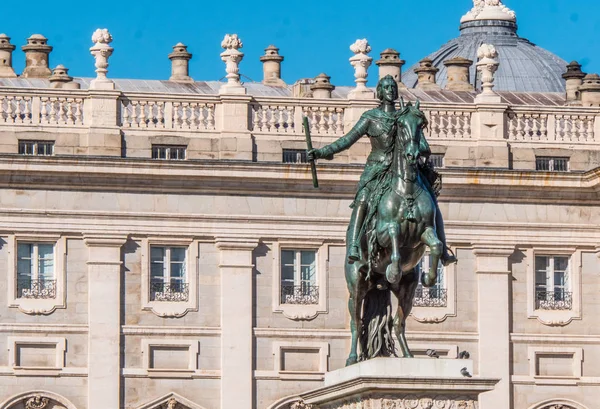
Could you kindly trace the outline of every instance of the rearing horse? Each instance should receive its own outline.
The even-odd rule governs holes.
[[[403,108],[397,119],[399,125],[389,171],[391,175],[388,188],[382,196],[377,207],[376,217],[372,223],[366,238],[361,241],[362,258],[361,262],[346,265],[346,277],[350,293],[349,305],[352,337],[351,351],[346,364],[350,365],[358,360],[357,347],[360,340],[362,359],[395,355],[391,332],[392,326],[400,345],[400,351],[404,357],[412,357],[405,338],[405,321],[411,310],[419,275],[418,265],[428,246],[432,259],[430,270],[423,273],[421,280],[424,286],[434,286],[437,276],[437,268],[444,246],[435,233],[436,206],[418,169],[420,157],[419,145],[426,119],[417,102],[415,106],[409,104]],[[398,298],[398,308],[392,322],[390,291]]]

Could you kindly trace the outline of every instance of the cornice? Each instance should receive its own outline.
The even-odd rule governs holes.
[[[109,191],[138,192],[225,194],[302,197],[352,198],[363,167],[359,165],[328,163],[319,163],[318,172],[321,188],[313,189],[309,166],[243,161],[188,161],[172,163],[120,158],[75,158],[71,157],[25,158],[14,155],[0,155],[0,188],[37,189],[41,186],[48,186],[54,190]],[[584,172],[547,172],[494,169],[451,168],[441,170],[444,188],[440,201],[524,202],[581,205],[598,205],[600,201],[600,168]]]

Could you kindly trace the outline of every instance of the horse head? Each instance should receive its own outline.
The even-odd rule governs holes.
[[[407,163],[412,166],[416,166],[420,156],[420,142],[423,132],[423,128],[427,126],[427,120],[424,114],[420,109],[420,103],[418,100],[414,106],[409,102],[401,111],[398,117],[398,122],[400,126],[397,138],[397,142],[402,150]]]

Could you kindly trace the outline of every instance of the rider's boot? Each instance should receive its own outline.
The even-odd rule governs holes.
[[[446,243],[446,239],[444,226],[443,219],[441,213],[438,208],[436,215],[436,232],[439,239],[443,244],[443,251],[441,255],[440,260],[445,267],[449,265],[457,262],[457,259],[454,253],[448,247]]]
[[[358,201],[355,205],[353,213],[353,217],[351,223],[351,229],[349,237],[350,239],[350,243],[348,243],[348,263],[351,264],[361,259],[360,248],[360,234],[363,223],[366,215],[367,205],[366,201]]]

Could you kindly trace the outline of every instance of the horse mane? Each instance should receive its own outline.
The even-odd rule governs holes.
[[[422,119],[423,121],[423,128],[428,128],[428,121],[426,116],[424,112],[420,109],[415,106],[410,102],[408,102],[398,113],[398,118],[409,114],[414,115]]]

